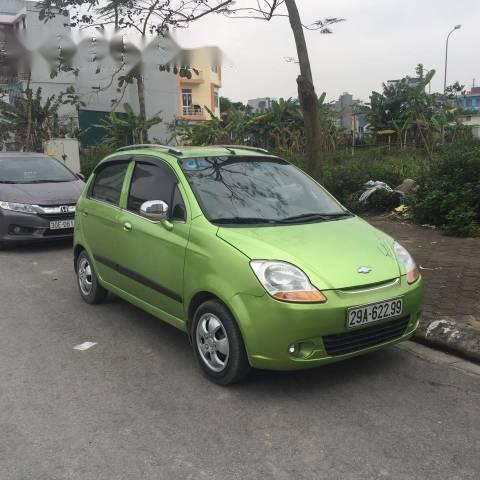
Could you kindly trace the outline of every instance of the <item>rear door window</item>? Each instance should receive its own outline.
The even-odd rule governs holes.
[[[90,198],[106,202],[117,206],[119,205],[122,188],[127,168],[128,168],[128,162],[121,162],[117,163],[106,164],[103,168],[96,172],[92,187],[90,191]]]

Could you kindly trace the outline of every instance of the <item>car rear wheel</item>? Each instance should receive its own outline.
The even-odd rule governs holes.
[[[200,305],[195,313],[192,328],[192,340],[195,355],[201,368],[208,378],[215,383],[222,385],[228,385],[238,382],[248,374],[250,367],[241,334],[235,321],[226,307],[216,300],[210,300]]]
[[[107,290],[100,286],[93,266],[89,257],[86,251],[82,251],[78,257],[76,267],[77,277],[80,293],[84,301],[90,304],[96,304],[103,301],[107,294]]]

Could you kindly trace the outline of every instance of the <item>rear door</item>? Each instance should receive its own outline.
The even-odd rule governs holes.
[[[122,231],[118,218],[120,211],[120,202],[130,158],[122,158],[115,161],[107,162],[99,166],[95,173],[86,198],[82,203],[81,219],[82,223],[82,230],[87,245],[94,258],[97,271],[101,278],[108,283],[117,284],[120,277],[113,265],[120,252],[119,247],[119,242]]]

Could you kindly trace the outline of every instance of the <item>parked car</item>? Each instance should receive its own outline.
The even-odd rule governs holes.
[[[0,245],[24,241],[47,240],[72,237],[74,224],[75,206],[85,184],[82,180],[59,161],[46,155],[34,153],[19,153],[5,152],[0,154]]]
[[[401,245],[343,207],[313,179],[286,161],[259,149],[236,147],[173,148],[158,146],[131,146],[108,157],[97,166],[77,204],[74,244],[74,260],[81,297],[88,303],[98,303],[110,291],[187,333],[200,366],[209,378],[218,384],[230,384],[243,378],[251,367],[286,370],[312,367],[345,359],[376,350],[409,338],[418,327],[422,294],[422,279],[413,259]]]

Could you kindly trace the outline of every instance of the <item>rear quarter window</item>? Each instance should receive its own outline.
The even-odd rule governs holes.
[[[95,172],[93,181],[89,196],[90,198],[106,202],[117,206],[119,205],[122,188],[127,168],[128,168],[128,162],[115,163],[107,164]]]

